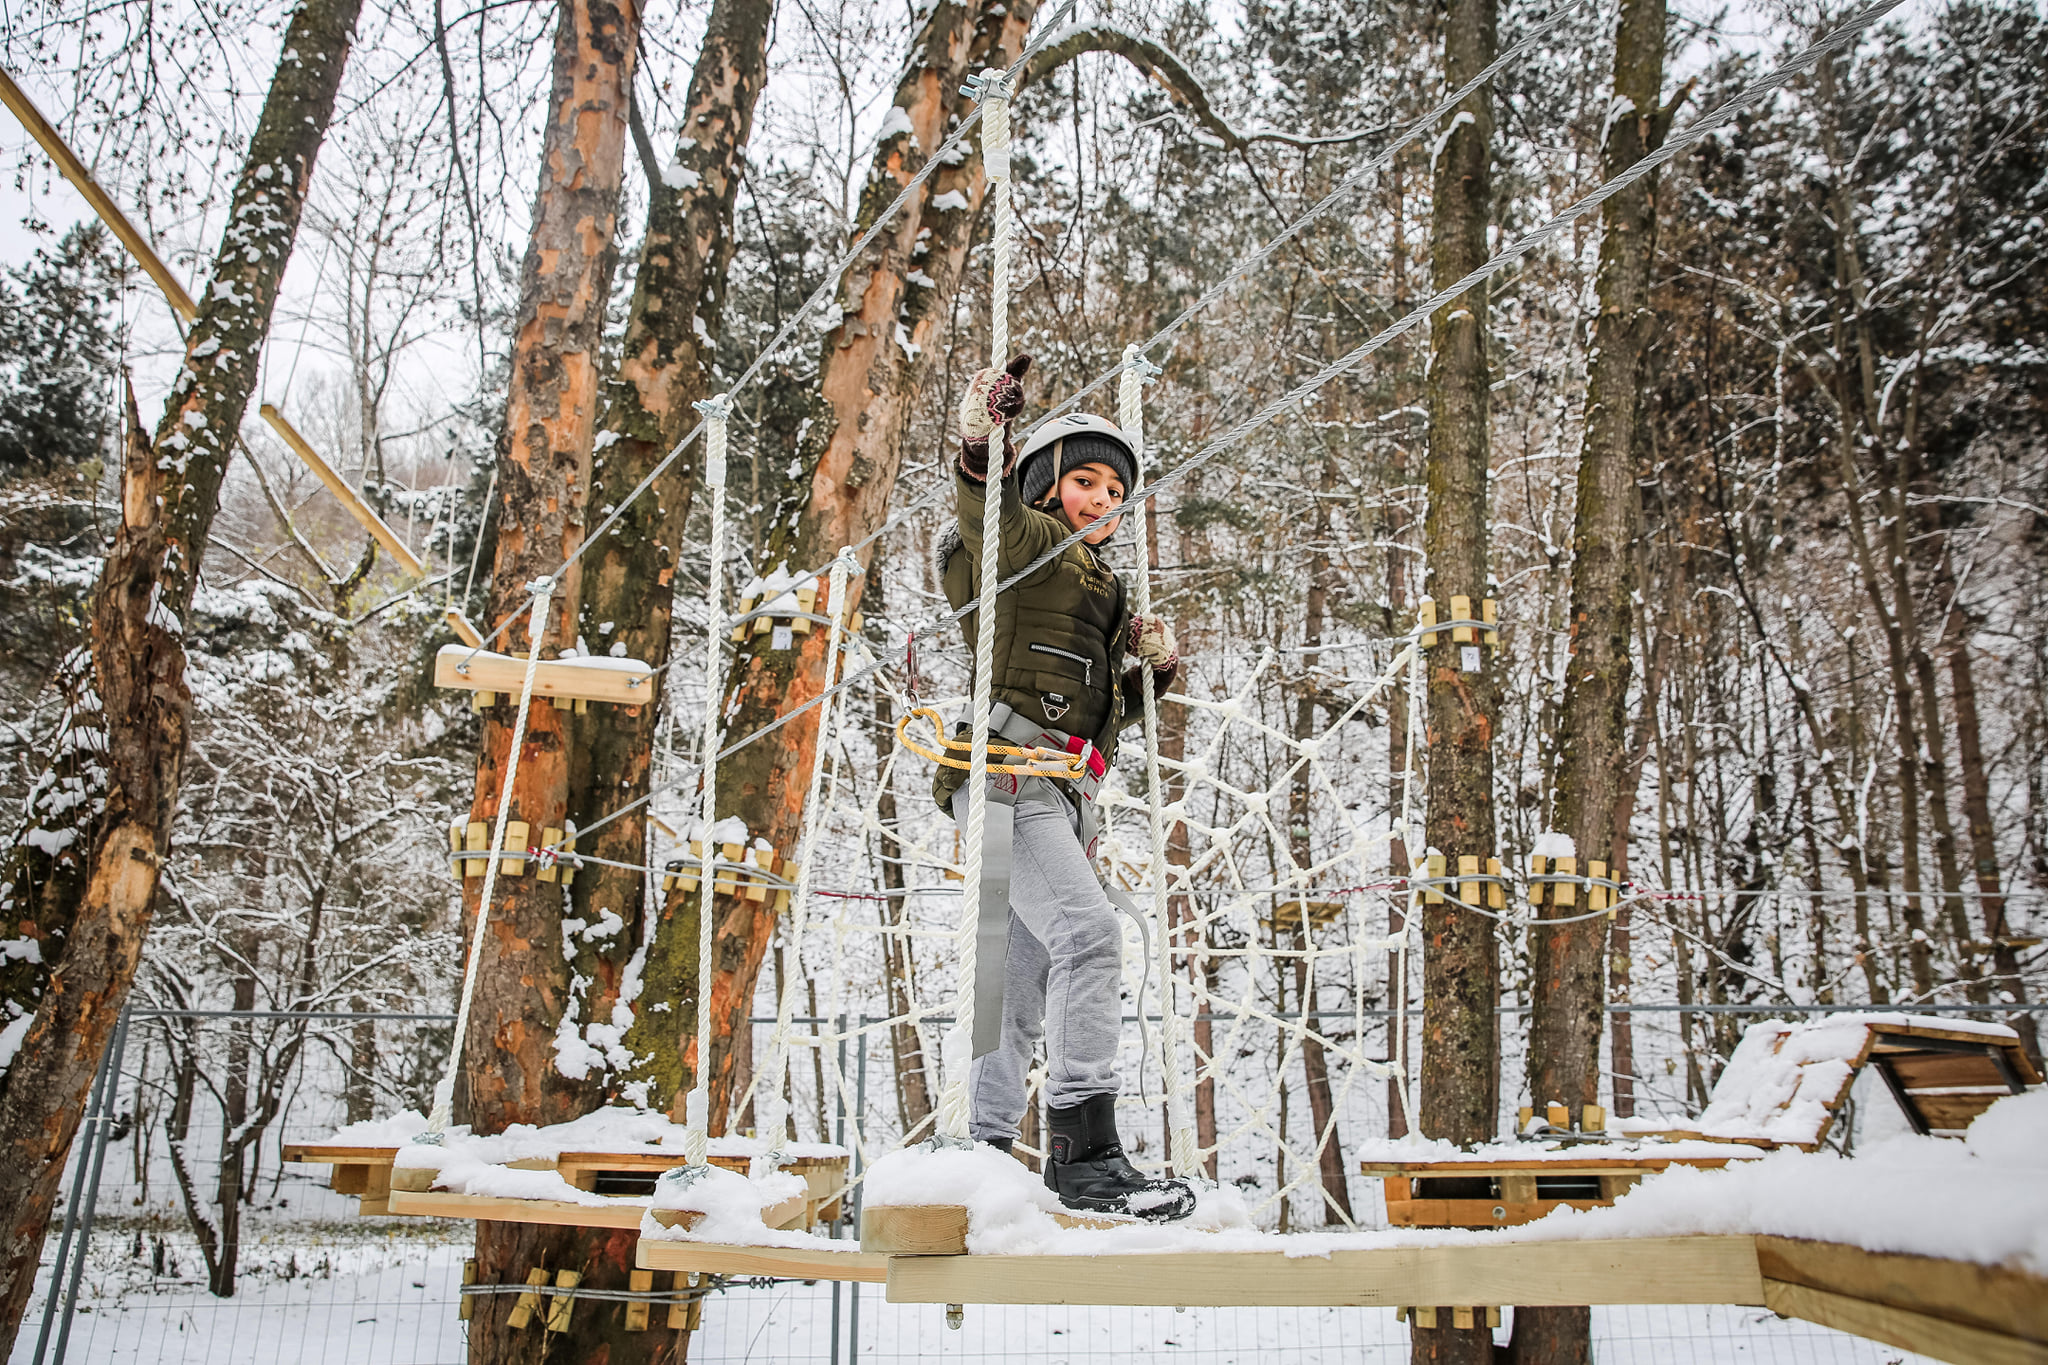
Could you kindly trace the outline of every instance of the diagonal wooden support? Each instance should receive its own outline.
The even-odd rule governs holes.
[[[311,470],[380,546],[386,550],[406,573],[416,578],[426,576],[425,567],[393,529],[371,508],[358,491],[343,478],[288,421],[274,405],[266,402],[259,407],[261,415],[283,441]]]
[[[4,69],[0,69],[0,102],[5,104],[158,286],[175,312],[188,323],[196,316],[196,303],[143,235],[99,185],[53,127]]]

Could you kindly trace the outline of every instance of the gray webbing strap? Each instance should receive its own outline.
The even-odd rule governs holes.
[[[976,949],[973,1027],[971,1057],[977,1059],[997,1050],[1000,1045],[1007,964],[1015,807],[1010,802],[990,799],[985,808]]]
[[[1139,988],[1136,995],[1137,1017],[1141,1035],[1139,1074],[1142,1103],[1149,1106],[1151,1101],[1145,1087],[1144,1058],[1151,1056],[1149,1036],[1144,1009],[1145,992],[1148,985],[1152,955],[1148,924],[1143,913],[1131,897],[1121,890],[1103,883],[1104,890],[1111,903],[1134,922],[1140,934],[1143,950],[1141,958],[1144,965]]]

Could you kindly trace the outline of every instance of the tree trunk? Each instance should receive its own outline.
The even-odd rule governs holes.
[[[555,571],[582,540],[599,393],[599,340],[616,257],[615,236],[640,11],[608,0],[560,0],[540,180],[524,264],[497,484],[501,501],[488,622],[517,621],[504,640],[508,652],[527,651],[528,583]],[[551,1124],[580,1116],[602,1100],[602,1086],[583,1056],[556,1053],[555,1025],[579,1009],[574,964],[563,955],[564,891],[512,862],[501,870],[476,973],[472,1023],[463,1040],[458,1114],[481,1132],[499,1132],[512,1123]],[[587,1288],[628,1289],[636,1239],[630,1233],[480,1221],[475,1241],[479,1284],[521,1283],[534,1268],[575,1269]],[[516,785],[506,796],[514,819],[528,823],[530,844],[566,822],[570,762],[564,711],[538,699],[532,704]],[[543,1333],[538,1351],[548,1360],[653,1360],[671,1341],[665,1332],[626,1333],[617,1304],[576,1302],[568,1333]],[[496,816],[516,718],[516,696],[485,711],[471,819],[489,822]],[[470,1329],[470,1359],[478,1365],[536,1359],[535,1329],[514,1333],[506,1323],[515,1299],[501,1295],[480,1298]],[[577,642],[580,574],[572,568],[557,585],[544,623],[545,656]],[[464,881],[464,943],[468,942],[482,879]],[[623,959],[631,945],[614,941],[605,955]]]
[[[1423,534],[1431,595],[1446,608],[1452,595],[1469,595],[1475,605],[1489,593],[1489,376],[1485,293],[1475,290],[1433,316],[1427,394],[1429,425],[1428,511]],[[1418,1127],[1423,1136],[1468,1145],[1494,1139],[1498,1130],[1497,948],[1493,920],[1463,909],[1454,896],[1423,908],[1424,1010]],[[1491,743],[1500,713],[1498,684],[1481,646],[1478,670],[1464,672],[1460,649],[1445,631],[1428,653],[1427,840],[1455,870],[1460,855],[1485,859],[1496,852]],[[1487,260],[1491,199],[1492,96],[1484,87],[1460,105],[1434,169],[1431,272],[1438,289],[1461,278]],[[1456,88],[1494,59],[1497,43],[1496,0],[1449,0],[1445,18],[1445,82]],[[1440,1314],[1441,1326],[1411,1331],[1412,1356],[1417,1365],[1491,1362],[1491,1333],[1483,1327],[1459,1330]]]
[[[1581,862],[1608,861],[1615,880],[1622,877],[1626,830],[1616,830],[1616,815],[1633,805],[1627,731],[1639,501],[1634,456],[1639,407],[1644,389],[1643,360],[1655,322],[1648,296],[1656,233],[1655,179],[1637,182],[1604,204],[1584,437],[1578,471],[1572,558],[1571,644],[1559,724],[1559,757],[1550,827],[1573,837]],[[1606,920],[1597,918],[1532,932],[1533,979],[1529,1056],[1530,1096],[1536,1106],[1562,1101],[1573,1114],[1599,1101]],[[1611,119],[1601,164],[1604,177],[1617,176],[1659,145],[1667,116],[1659,109],[1666,28],[1664,0],[1626,0],[1618,23],[1613,100],[1627,112]],[[1586,896],[1556,907],[1554,893],[1538,912],[1546,919],[1584,915]]]
[[[771,0],[714,0],[686,97],[682,127],[669,168],[655,165],[651,143],[643,146],[651,202],[620,363],[601,422],[609,442],[592,457],[591,506],[600,510],[621,505],[695,423],[694,403],[711,395],[714,339],[721,334],[739,168],[764,74]],[[585,556],[580,605],[581,635],[595,652],[642,659],[659,671],[671,659],[674,578],[701,469],[701,445],[694,445],[657,478]],[[611,1034],[628,953],[642,941],[646,913],[647,814],[644,806],[608,823],[578,844],[580,850],[628,867],[584,866],[572,887],[573,915],[586,924],[621,924],[600,951],[581,947],[573,969],[593,983],[581,1015],[602,1040]],[[643,706],[594,705],[568,722],[570,816],[584,827],[647,796],[666,689],[664,672]],[[614,1070],[673,1070],[681,1039],[675,1018],[641,1011],[629,1027]],[[665,980],[657,999],[673,994],[675,934],[657,936],[641,978]],[[646,137],[636,115],[632,121],[635,139]],[[628,1056],[652,1059],[628,1069]]]
[[[186,341],[186,358],[153,441],[144,437],[131,393],[121,526],[96,588],[88,636],[91,662],[72,661],[76,701],[1,877],[0,912],[18,935],[40,941],[39,961],[12,958],[0,978],[0,1008],[8,1023],[34,1015],[0,1089],[0,1346],[12,1342],[26,1304],[48,1217],[95,1071],[131,985],[150,920],[186,754],[190,706],[181,637],[236,433],[256,382],[261,349],[349,49],[360,0],[307,0],[290,18],[278,67],[235,188],[212,279]]]
[[[971,154],[934,174],[846,275],[837,297],[842,319],[823,340],[813,419],[798,454],[807,475],[793,504],[780,510],[758,563],[800,571],[825,563],[840,547],[860,543],[884,521],[900,464],[900,445],[961,275],[984,187],[979,154]],[[971,106],[958,87],[973,71],[1014,62],[1037,4],[980,0],[972,7],[950,1],[937,5],[919,28],[894,100],[910,130],[892,135],[879,146],[862,199],[860,221],[871,222]],[[745,1019],[773,927],[773,904],[727,899],[716,907],[712,993],[701,1024],[681,987],[694,984],[696,927],[690,914],[663,928],[687,942],[675,956],[690,960],[671,997],[651,980],[648,994],[670,1000],[680,1023],[710,1036],[707,1084],[712,1131],[721,1132],[734,1098],[734,1041]],[[723,762],[717,815],[741,817],[751,835],[785,851],[794,849],[818,733],[819,710],[814,709]],[[821,690],[827,632],[819,630],[778,652],[742,644],[726,682],[728,743],[813,700]],[[694,1080],[687,1063],[677,1075],[657,1078],[656,1097],[676,1103]],[[931,285],[912,285],[906,276],[921,269]]]

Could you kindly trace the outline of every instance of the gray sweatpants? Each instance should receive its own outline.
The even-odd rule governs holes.
[[[1048,1075],[1045,1098],[1052,1107],[1069,1108],[1091,1097],[1119,1092],[1116,1060],[1121,1024],[1121,916],[1108,898],[1084,854],[1071,807],[1029,800],[1016,804],[1005,987],[1000,1045],[972,1063],[970,1135],[977,1139],[1018,1137],[1026,1103],[1026,1078],[1037,1042],[1047,1037]],[[964,819],[966,802],[964,791],[955,801],[956,814]]]

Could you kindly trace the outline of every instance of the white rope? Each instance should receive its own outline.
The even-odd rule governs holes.
[[[767,1064],[761,1074],[756,1099],[757,1112],[763,1117],[757,1129],[772,1148],[781,1144],[788,1133],[789,1107],[785,1087],[789,1041],[799,981],[804,977],[802,953],[810,908],[817,835],[824,821],[826,803],[819,799],[836,710],[829,702],[820,711],[815,755],[804,805],[797,874],[791,898],[787,946],[789,969],[784,975]],[[829,580],[829,620],[825,688],[831,689],[839,660],[849,572],[858,565],[848,548],[832,564]]]
[[[685,1157],[692,1164],[703,1164],[708,1147],[710,1046],[712,1031],[709,1015],[712,984],[712,950],[715,903],[715,864],[719,841],[715,838],[717,753],[720,736],[723,616],[722,605],[728,426],[731,404],[727,394],[695,404],[706,420],[705,488],[710,512],[709,561],[707,565],[704,704],[700,746],[701,764],[698,961],[695,1019],[696,1060],[694,1081],[685,1101]]]
[[[965,784],[969,809],[964,834],[964,879],[959,922],[955,932],[956,958],[955,1020],[941,1048],[945,1082],[940,1101],[939,1133],[962,1141],[969,1136],[970,1080],[984,830],[986,818],[993,662],[996,627],[995,594],[986,590],[998,582],[1001,509],[1008,435],[1006,424],[998,424],[988,438],[979,580],[984,589],[977,619],[974,677],[971,706],[971,759]],[[990,193],[992,243],[991,366],[999,368],[1008,362],[1009,334],[1008,305],[1011,281],[1008,89],[1000,72],[983,72],[982,128],[984,168]]]
[[[452,1100],[470,1017],[493,896],[498,875],[516,778],[529,717],[534,685],[546,628],[546,615],[556,581],[545,577],[529,585],[532,601],[529,630],[531,641],[490,847],[493,855],[487,860],[450,1048],[441,1079],[437,1085],[426,1133],[437,1140],[452,1122]]]
[[[1173,1175],[1192,1176],[1200,1169],[1199,1143],[1189,1115],[1189,1098],[1179,1063],[1181,1019],[1176,998],[1173,968],[1173,933],[1169,924],[1167,888],[1168,868],[1160,757],[1158,704],[1149,671],[1141,665],[1140,688],[1144,718],[1144,746],[1150,862],[1151,910],[1159,956],[1160,1064],[1170,1138],[1168,1156]],[[1134,470],[1143,478],[1144,435],[1142,389],[1152,370],[1134,343],[1126,348],[1119,394],[1119,425],[1132,454]],[[1135,583],[1135,613],[1148,619],[1152,613],[1147,501],[1138,501],[1134,521],[1138,559]]]

